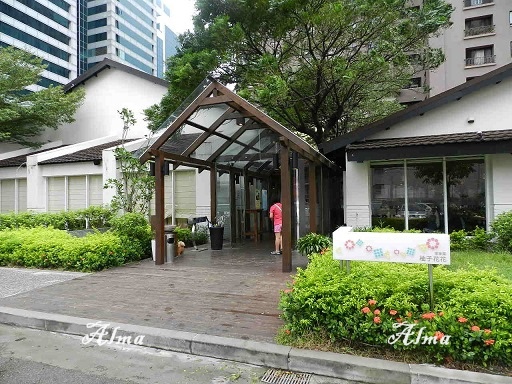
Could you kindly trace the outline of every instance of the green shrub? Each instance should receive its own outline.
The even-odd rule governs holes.
[[[457,251],[468,250],[469,248],[469,243],[467,239],[468,233],[464,230],[460,230],[458,231],[454,231],[449,235],[450,237],[450,249],[453,251]]]
[[[492,233],[496,240],[497,245],[504,250],[512,252],[512,210],[498,215],[491,225],[492,229]]]
[[[113,217],[113,213],[110,209],[102,207],[88,207],[90,208],[80,210],[54,213],[42,213],[26,212],[17,214],[13,213],[5,214],[0,214],[0,230],[4,230],[10,228],[32,228],[40,226],[50,227],[63,230],[72,230],[85,229],[88,223],[88,228],[93,228],[106,227],[110,226],[109,221]]]
[[[512,283],[492,270],[466,270],[450,271],[440,266],[434,268],[435,309],[429,310],[429,295],[427,266],[392,263],[362,262],[352,262],[350,275],[341,268],[339,261],[332,259],[332,250],[312,259],[305,270],[299,269],[290,288],[282,292],[280,306],[285,324],[284,329],[290,340],[299,340],[314,334],[326,335],[329,340],[345,340],[399,350],[413,350],[431,362],[440,362],[444,359],[473,363],[510,365],[512,361],[512,323],[508,320],[512,309]],[[449,344],[405,345],[401,342],[390,345],[387,339],[398,332],[392,325],[399,322],[418,323],[416,330],[425,327],[424,333],[429,336],[445,334],[450,336]]]
[[[120,265],[126,261],[126,245],[119,236],[112,232],[102,233],[93,233],[81,238],[74,237],[65,231],[44,227],[9,229],[0,232],[0,265],[18,266],[40,268],[55,268],[88,272]]]
[[[111,219],[112,231],[120,237],[128,254],[127,261],[138,260],[151,254],[151,240],[153,236],[151,228],[147,220],[142,214],[136,213],[127,213],[124,215]]]
[[[314,233],[310,233],[298,239],[297,244],[297,248],[299,252],[308,257],[314,254],[320,253],[325,249],[332,246],[332,240],[328,237],[320,234]]]
[[[175,235],[175,241],[183,241],[187,247],[193,246],[193,242],[195,239],[196,245],[206,244],[208,240],[208,227],[204,226],[198,226],[196,231],[193,234],[189,227],[176,227],[174,231]]]

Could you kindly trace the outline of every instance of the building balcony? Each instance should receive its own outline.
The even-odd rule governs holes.
[[[494,55],[488,55],[490,56],[477,57],[467,58],[465,59],[465,63],[466,67],[483,65],[488,64],[492,64],[496,63],[496,56]]]
[[[494,0],[463,0],[463,4],[464,8],[469,7],[479,6],[481,5],[490,4],[494,3]]]
[[[495,26],[493,25],[486,25],[484,26],[474,27],[470,28],[466,28],[464,32],[465,32],[465,37],[469,37],[487,34],[494,33],[495,31]]]

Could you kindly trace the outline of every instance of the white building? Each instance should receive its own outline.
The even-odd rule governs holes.
[[[412,228],[429,231],[473,230],[477,226],[489,229],[490,224],[498,214],[512,209],[512,131],[510,123],[510,107],[512,103],[512,63],[500,68],[366,126],[327,142],[322,147],[325,154],[345,167],[344,188],[344,206],[345,224],[352,226],[391,225],[397,229]]]

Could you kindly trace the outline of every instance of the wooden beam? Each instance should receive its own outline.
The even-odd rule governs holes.
[[[210,220],[213,220],[212,221],[216,218],[217,214],[217,170],[215,166],[214,164],[214,166],[210,168],[210,202],[211,206],[210,213]]]
[[[202,100],[199,104],[200,106],[204,106],[220,104],[231,102],[232,100],[229,96],[225,95],[222,95],[218,96],[208,97]]]
[[[235,176],[235,172],[230,172],[229,177],[229,188],[230,214],[231,236],[231,244],[235,243],[237,238],[236,217],[237,212],[236,211],[236,195]]]
[[[212,155],[211,154],[207,160],[208,161],[215,161],[219,155],[223,153],[229,146],[243,134],[248,128],[245,125],[233,134],[230,140],[228,140],[221,145]]]
[[[309,184],[309,222],[310,232],[316,233],[317,229],[317,195],[316,164],[313,162],[309,162],[309,174],[308,178]]]
[[[280,149],[281,175],[281,198],[283,219],[282,232],[282,272],[292,272],[292,243],[291,239],[292,235],[292,200],[291,185],[292,187],[289,159],[290,151],[288,146],[282,144]]]
[[[209,128],[207,132],[203,132],[182,154],[184,156],[188,156],[194,152],[205,140],[206,138],[210,136],[211,132],[215,131],[232,113],[234,111],[232,108],[228,108]],[[212,161],[209,158],[208,161]]]
[[[198,107],[203,99],[207,97],[216,87],[216,83],[212,83],[207,86],[195,100],[177,117],[175,121],[171,123],[164,133],[150,146],[142,156],[140,160],[143,163],[148,160],[151,156],[151,150],[158,149],[168,140],[170,136],[176,132],[185,122],[190,116]]]
[[[164,197],[164,177],[163,173],[164,161],[164,156],[160,153],[155,160],[155,219],[154,223],[155,227],[155,265],[163,265],[165,261],[165,248],[164,225],[164,212],[165,208]]]

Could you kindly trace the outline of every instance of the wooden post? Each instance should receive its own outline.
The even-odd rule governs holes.
[[[210,193],[211,201],[210,220],[213,220],[212,221],[216,218],[217,214],[217,193],[216,189],[217,183],[217,171],[215,166],[211,166],[213,167],[210,170]]]
[[[163,265],[165,261],[165,249],[164,226],[164,211],[165,207],[164,198],[164,176],[163,174],[164,158],[162,154],[158,154],[155,160],[155,226],[155,265]]]
[[[244,188],[244,201],[245,199],[244,206],[243,215],[242,219],[243,223],[243,227],[242,231],[243,235],[243,239],[245,240],[246,233],[250,231],[250,217],[248,217],[247,210],[251,209],[250,208],[250,190],[249,177],[247,172],[243,172]]]
[[[236,220],[236,195],[235,178],[235,174],[232,170],[229,175],[229,188],[230,210],[231,242],[232,244],[236,242],[237,235]]]
[[[317,187],[316,170],[316,166],[313,162],[309,162],[309,178],[308,176],[309,182],[309,216],[310,232],[316,233],[317,229]]]
[[[292,187],[290,170],[289,157],[290,152],[289,148],[284,141],[281,141],[280,157],[281,169],[280,168],[281,176],[281,198],[283,219],[282,232],[282,241],[283,245],[282,256],[282,272],[292,272],[292,243],[291,239],[292,231],[292,196],[291,189]]]

